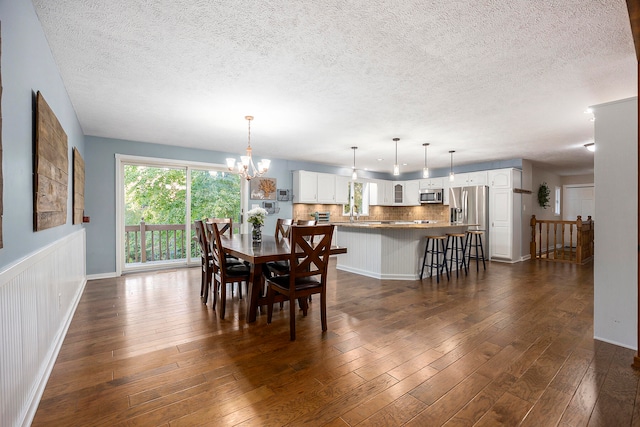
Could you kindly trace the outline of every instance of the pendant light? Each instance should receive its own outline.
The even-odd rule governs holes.
[[[393,140],[395,143],[395,163],[393,167],[393,174],[394,176],[398,176],[400,173],[398,161],[397,150],[397,145],[400,138],[393,138]]]
[[[355,153],[358,147],[356,146],[351,147],[351,148],[353,151],[353,158],[352,177],[351,175],[353,181],[357,180],[358,176],[357,176],[355,160]]]
[[[450,155],[450,171],[449,178],[450,182],[452,182],[454,181],[453,162],[453,153],[455,153],[455,150],[451,150],[449,151]]]
[[[428,143],[424,143],[422,144],[424,147],[424,165],[422,173],[422,177],[425,178],[429,178],[429,170],[427,164],[427,149],[430,144]]]

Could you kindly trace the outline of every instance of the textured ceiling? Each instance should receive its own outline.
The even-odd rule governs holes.
[[[395,155],[394,137],[399,137],[398,158],[404,172],[420,170],[424,159],[423,142],[429,142],[429,167],[449,167],[449,150],[455,150],[455,165],[516,158],[530,159],[561,175],[592,172],[594,156],[582,146],[593,139],[593,124],[583,110],[588,106],[637,95],[637,65],[625,0],[485,0],[476,2],[423,0],[304,1],[196,0],[32,0],[85,134],[241,153],[246,146],[247,128],[244,116],[253,114],[252,145],[256,156],[311,161],[350,167],[354,157],[350,147],[357,145],[356,166],[390,173]]]

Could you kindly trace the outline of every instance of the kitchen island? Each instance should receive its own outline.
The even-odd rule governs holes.
[[[402,280],[415,280],[419,279],[426,242],[425,236],[443,235],[447,233],[460,233],[466,231],[470,225],[444,222],[392,221],[356,221],[352,222],[336,222],[332,223],[337,227],[337,245],[347,247],[348,252],[337,257],[337,268],[341,270],[355,273],[379,279]]]

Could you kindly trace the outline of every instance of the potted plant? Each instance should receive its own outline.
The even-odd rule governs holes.
[[[548,186],[546,182],[542,182],[539,187],[537,196],[539,205],[545,209],[550,206],[549,199],[550,195],[550,191]]]
[[[247,220],[252,226],[252,240],[255,242],[261,242],[262,238],[262,233],[261,229],[264,224],[264,221],[268,213],[264,208],[257,207],[252,209],[247,212]]]

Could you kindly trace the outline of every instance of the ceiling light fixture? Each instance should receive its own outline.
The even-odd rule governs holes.
[[[393,167],[393,174],[394,176],[398,176],[400,173],[398,161],[397,150],[398,141],[401,139],[397,138],[393,138],[393,140],[395,143],[395,163]]]
[[[429,178],[429,170],[427,164],[427,149],[430,144],[428,143],[423,143],[424,151],[424,164],[422,176],[424,178]]]
[[[356,146],[351,147],[351,148],[353,151],[353,165],[352,170],[353,168],[352,175],[352,180],[356,180],[358,178],[356,170],[355,158],[355,154],[358,147]]]
[[[591,142],[593,143],[590,143],[584,144],[584,147],[591,152],[595,152],[596,146],[595,148],[595,143]]]
[[[455,153],[455,150],[451,150],[449,151],[450,155],[450,171],[449,178],[450,182],[453,182],[455,178],[454,176],[453,167],[453,153]]]
[[[252,158],[250,122],[255,118],[252,116],[245,116],[245,118],[248,122],[248,145],[246,151],[246,156],[241,156],[241,161],[237,166],[238,174],[247,180],[261,176],[268,171],[270,164],[270,160],[264,159],[260,162],[256,168]],[[227,158],[226,161],[229,171],[233,171],[236,163],[236,158]]]

